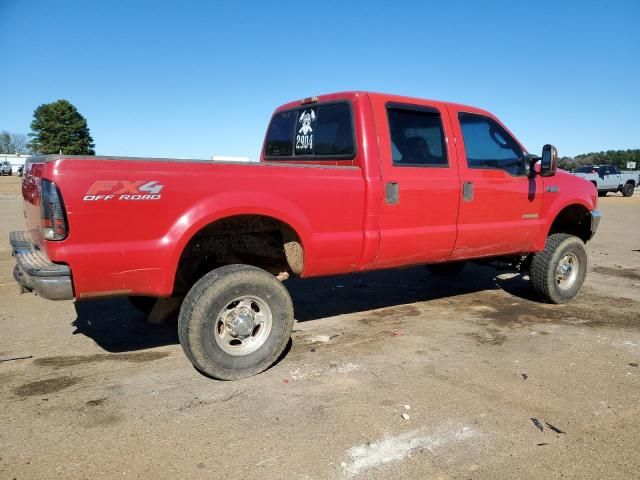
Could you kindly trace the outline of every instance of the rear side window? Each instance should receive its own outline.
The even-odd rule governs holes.
[[[265,158],[274,160],[296,158],[300,159],[329,158],[352,158],[355,154],[355,147],[351,109],[349,103],[329,103],[301,108],[277,113],[273,118],[269,127],[265,143]]]
[[[387,109],[392,151],[392,161],[394,166],[447,166],[448,162],[441,118],[439,111],[426,108],[390,105]]]
[[[524,175],[524,152],[515,140],[506,131],[501,125],[491,118],[476,114],[460,113],[459,119],[464,141],[468,167],[484,169],[502,169],[512,175]]]

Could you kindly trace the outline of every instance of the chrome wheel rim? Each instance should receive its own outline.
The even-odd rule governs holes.
[[[259,297],[251,296],[242,296],[234,299],[226,304],[216,317],[214,328],[214,335],[217,345],[226,353],[237,356],[247,355],[255,351],[264,344],[272,329],[272,313],[267,303]]]
[[[569,253],[564,255],[558,264],[556,271],[556,281],[560,289],[566,290],[571,288],[575,283],[579,273],[579,264],[578,257],[573,253]]]

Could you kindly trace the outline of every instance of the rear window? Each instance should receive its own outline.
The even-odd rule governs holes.
[[[353,158],[355,151],[352,114],[349,103],[328,103],[300,108],[277,113],[273,117],[268,130],[265,145],[265,159],[278,159],[295,158],[299,159],[330,158]]]

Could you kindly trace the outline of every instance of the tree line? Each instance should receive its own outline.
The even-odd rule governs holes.
[[[627,162],[636,162],[636,169],[640,169],[640,149],[629,149],[625,150],[612,150],[575,155],[575,157],[561,157],[558,161],[561,168],[568,170],[573,170],[579,166],[588,165],[616,165],[621,169],[627,169]]]

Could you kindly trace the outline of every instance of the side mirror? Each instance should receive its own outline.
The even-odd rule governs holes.
[[[542,154],[540,174],[543,177],[550,177],[555,175],[557,170],[557,150],[555,146],[549,144],[545,144],[543,148]]]
[[[525,176],[533,178],[536,176],[536,163],[542,159],[536,155],[532,154],[525,154],[524,158]]]

